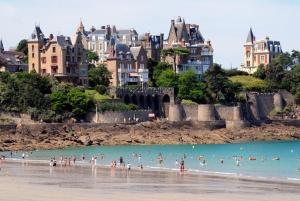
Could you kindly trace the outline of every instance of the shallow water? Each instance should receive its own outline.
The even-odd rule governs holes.
[[[91,147],[71,148],[60,150],[46,150],[36,151],[29,155],[29,159],[38,159],[47,160],[52,157],[56,157],[57,161],[62,156],[70,157],[75,156],[79,159],[83,155],[85,155],[87,164],[93,155],[97,156],[97,164],[102,165],[110,165],[112,160],[119,160],[120,155],[124,158],[125,162],[130,162],[134,168],[141,162],[145,168],[159,168],[168,170],[177,169],[176,160],[179,162],[183,159],[187,170],[195,172],[207,172],[232,175],[238,175],[261,178],[267,178],[286,179],[295,181],[300,180],[300,173],[297,168],[300,168],[300,141],[288,141],[284,142],[258,142],[238,144],[208,145],[162,145],[140,146],[107,146]],[[163,163],[159,165],[157,159],[160,152],[164,159]],[[13,157],[21,158],[22,152],[17,152]],[[256,160],[249,161],[249,156],[254,156]],[[241,158],[237,167],[237,161],[236,157]],[[279,160],[271,160],[275,157],[281,158]],[[203,160],[198,160],[199,156],[203,156]],[[100,156],[102,154],[105,156],[102,160]],[[224,163],[219,162],[222,158]],[[5,153],[8,157],[10,153]],[[205,164],[202,162],[205,158]],[[142,157],[139,159],[139,154]]]

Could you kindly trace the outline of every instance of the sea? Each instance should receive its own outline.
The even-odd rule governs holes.
[[[92,157],[97,157],[97,165],[109,166],[114,159],[118,163],[121,156],[126,164],[130,163],[132,167],[138,167],[142,164],[144,168],[163,171],[178,171],[180,162],[184,160],[185,169],[192,173],[250,177],[264,179],[275,179],[295,181],[300,182],[300,141],[277,141],[275,142],[254,142],[234,144],[209,144],[205,145],[201,144],[189,145],[146,145],[112,146],[82,147],[52,150],[36,150],[31,153],[21,151],[13,153],[13,158],[21,159],[23,154],[28,155],[29,160],[49,160],[54,157],[59,161],[61,157],[76,157],[78,162],[84,155],[86,164],[90,163]],[[11,153],[5,152],[0,154],[5,155],[9,158]],[[163,159],[160,164],[159,158]]]

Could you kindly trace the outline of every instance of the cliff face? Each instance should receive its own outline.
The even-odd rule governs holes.
[[[234,143],[246,141],[277,140],[291,140],[300,139],[300,133],[299,128],[289,126],[285,126],[279,123],[247,128],[236,130],[220,129],[214,130],[200,129],[189,123],[148,122],[135,125],[107,124],[38,124],[24,125],[13,128],[2,129],[0,133],[0,150],[22,150],[45,149],[65,148],[71,146],[88,146],[111,145],[151,144],[202,144],[225,143]]]

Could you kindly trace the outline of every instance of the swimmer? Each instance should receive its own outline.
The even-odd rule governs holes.
[[[251,161],[253,161],[257,159],[253,156],[250,156],[249,159]]]
[[[236,160],[236,166],[238,166],[239,168],[240,164],[239,160]]]
[[[272,160],[280,160],[280,158],[278,157],[273,157]]]
[[[224,160],[222,158],[220,161],[221,164],[224,164]]]

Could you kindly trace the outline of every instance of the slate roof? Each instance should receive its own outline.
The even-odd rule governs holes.
[[[131,47],[130,50],[132,55],[135,60],[137,60],[138,55],[139,55],[142,48],[142,46],[137,46],[139,47]]]
[[[253,32],[251,27],[247,37],[246,43],[253,43],[255,41],[255,37],[253,33]]]

